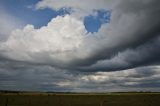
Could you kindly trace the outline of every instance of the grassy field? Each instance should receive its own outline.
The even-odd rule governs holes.
[[[160,106],[160,93],[103,93],[99,94],[89,93],[74,94],[70,93],[0,93],[0,106]]]

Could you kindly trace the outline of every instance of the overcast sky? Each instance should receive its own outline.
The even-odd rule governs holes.
[[[0,0],[0,90],[12,90],[35,91],[72,92],[107,92],[130,91],[160,91],[160,0]]]

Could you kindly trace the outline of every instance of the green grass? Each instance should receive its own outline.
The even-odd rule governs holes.
[[[103,93],[99,94],[93,93],[72,94],[62,93],[39,93],[0,93],[0,106],[160,106],[160,93]]]

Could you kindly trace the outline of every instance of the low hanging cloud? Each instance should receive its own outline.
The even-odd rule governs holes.
[[[7,41],[0,43],[0,53],[1,57],[13,60],[34,63],[50,65],[56,67],[66,69],[86,71],[113,71],[141,66],[146,65],[151,65],[156,62],[159,63],[159,59],[154,59],[159,55],[151,56],[154,54],[148,53],[146,57],[143,53],[151,51],[154,53],[158,53],[160,52],[156,49],[159,48],[159,40],[153,41],[157,43],[149,43],[151,39],[159,38],[160,28],[160,6],[159,8],[160,2],[157,0],[140,0],[142,1],[134,0],[118,0],[120,1],[112,0],[103,0],[97,1],[93,0],[93,5],[89,6],[90,4],[90,0],[84,2],[78,2],[74,0],[65,1],[51,0],[42,0],[36,4],[36,9],[40,9],[49,8],[56,10],[63,8],[71,8],[76,10],[69,15],[62,16],[58,16],[50,21],[47,26],[44,26],[39,29],[35,29],[33,25],[28,25],[21,29],[16,30],[11,33]],[[79,18],[94,11],[99,9],[110,10],[111,12],[110,22],[102,25],[97,33],[90,33],[86,30],[82,19]],[[80,10],[83,15],[77,16],[77,15]],[[134,60],[135,57],[141,58],[141,60]],[[158,44],[153,50],[149,49]],[[145,61],[150,61],[150,63],[148,62],[145,63]],[[156,50],[158,52],[153,52]]]
[[[131,91],[159,91],[160,83],[160,66],[151,66],[136,68],[118,71],[106,72],[85,72],[87,73],[68,70],[64,70],[52,67],[48,65],[39,65],[29,64],[25,62],[17,62],[6,60],[5,59],[0,61],[0,89],[7,90],[31,91],[42,91],[69,92],[107,92],[126,91],[124,92]]]

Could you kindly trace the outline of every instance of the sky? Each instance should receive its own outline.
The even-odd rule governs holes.
[[[0,0],[0,90],[32,91],[53,92],[117,92],[140,91],[147,91],[160,92],[160,0],[80,0],[82,1],[76,0]]]

